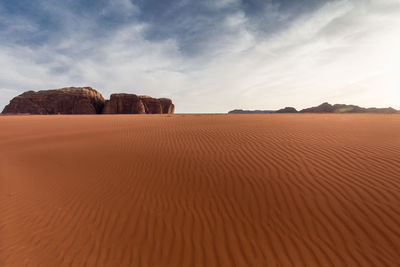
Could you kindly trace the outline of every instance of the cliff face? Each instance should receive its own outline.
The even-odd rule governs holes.
[[[91,87],[71,87],[62,89],[48,90],[44,90],[36,92],[30,91],[24,93],[11,100],[9,105],[4,108],[2,114],[19,114],[23,113],[34,114],[169,114],[174,113],[174,106],[171,100],[166,98],[162,98],[158,99],[146,96],[138,96],[134,94],[112,94],[109,100],[105,100],[101,94]]]
[[[148,96],[139,96],[140,100],[142,101],[145,108],[146,113],[155,114],[165,114],[174,113],[174,105],[173,105],[171,100],[167,98],[162,98],[158,99],[152,98]]]
[[[20,113],[41,114],[96,114],[101,113],[104,105],[104,99],[100,93],[90,87],[71,87],[67,88],[57,89],[56,90],[28,91],[18,96],[11,100],[9,105],[4,108],[3,113],[8,114],[12,113],[16,114]]]
[[[169,114],[174,113],[174,106],[170,99],[164,98],[159,99],[146,96],[138,96],[134,94],[113,94],[110,96],[110,100],[106,100],[105,106],[102,114]]]
[[[142,102],[137,95],[133,94],[113,94],[110,96],[110,100],[106,100],[105,105],[103,110],[103,114],[142,114],[146,113],[145,108]]]
[[[160,98],[159,100],[161,104],[162,109],[162,113],[165,114],[173,114],[175,109],[175,108],[174,104],[173,104],[171,99],[167,98]]]

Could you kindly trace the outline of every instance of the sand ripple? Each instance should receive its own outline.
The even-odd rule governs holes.
[[[400,259],[400,115],[273,114],[269,115],[176,115],[56,116],[0,116],[0,266],[364,266],[398,266]]]

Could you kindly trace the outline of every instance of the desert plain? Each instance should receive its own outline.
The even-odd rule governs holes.
[[[220,266],[398,266],[400,259],[400,115],[356,114],[274,114],[252,115],[92,115],[0,116],[0,266]]]

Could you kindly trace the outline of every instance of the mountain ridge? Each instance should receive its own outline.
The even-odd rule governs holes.
[[[277,110],[248,110],[236,109],[228,112],[228,114],[259,114],[282,113],[376,113],[391,114],[400,113],[400,110],[397,110],[391,107],[383,108],[376,108],[374,107],[366,108],[355,105],[349,104],[336,104],[332,105],[327,102],[321,103],[321,105],[303,109],[299,111],[293,107],[287,107]]]

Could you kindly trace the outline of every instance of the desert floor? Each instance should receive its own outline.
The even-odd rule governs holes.
[[[267,115],[130,115],[62,116],[0,116],[0,266],[194,266],[398,266],[400,259],[400,115],[271,114]]]

